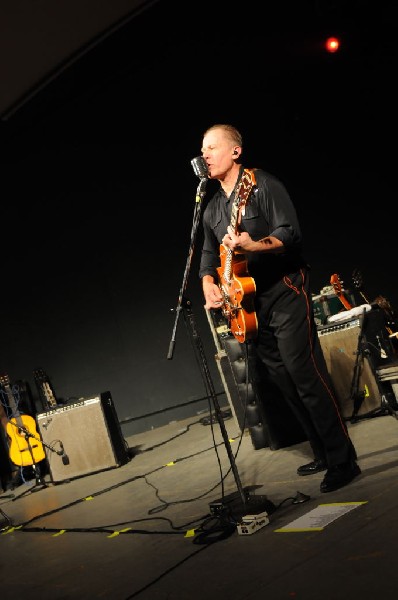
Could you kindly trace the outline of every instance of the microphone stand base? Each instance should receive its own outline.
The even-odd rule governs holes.
[[[36,482],[28,491],[32,492],[39,491],[43,489],[48,487],[47,483],[43,480],[40,480]]]

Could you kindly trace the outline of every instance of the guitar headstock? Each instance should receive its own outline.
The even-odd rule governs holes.
[[[333,287],[336,294],[338,295],[342,293],[343,289],[343,283],[340,278],[338,274],[332,274],[330,279],[330,283]]]
[[[256,183],[256,181],[253,169],[244,169],[238,190],[238,194],[239,206],[244,206],[246,203],[251,191],[253,187]]]
[[[244,169],[243,173],[235,193],[235,197],[232,205],[231,218],[231,225],[236,233],[238,228],[239,214],[239,210],[245,206],[250,195],[251,190],[256,183],[256,180],[254,174],[254,169]]]
[[[363,286],[363,281],[362,274],[359,269],[354,269],[353,273],[352,274],[352,281],[356,289],[361,290]]]
[[[0,385],[5,386],[9,386],[10,384],[10,380],[8,375],[7,374],[3,374],[1,375],[0,376]]]
[[[47,408],[52,408],[57,406],[57,400],[54,393],[49,377],[45,371],[40,368],[36,368],[33,373],[35,380],[39,393]]]
[[[338,274],[332,274],[331,279],[330,277],[330,282],[333,287],[336,294],[346,310],[351,310],[353,307],[346,297],[343,286],[343,282],[340,278]]]
[[[48,378],[46,374],[43,369],[38,368],[33,371],[34,379],[38,382],[48,381],[47,380]]]

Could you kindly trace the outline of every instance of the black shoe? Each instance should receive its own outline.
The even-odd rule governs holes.
[[[357,476],[362,473],[360,468],[353,460],[345,463],[328,468],[324,478],[320,485],[320,492],[329,492],[334,491],[348,484]]]
[[[319,459],[320,460],[315,460],[307,464],[300,466],[297,470],[297,474],[302,476],[309,475],[322,471],[327,470],[327,465],[325,460]]]

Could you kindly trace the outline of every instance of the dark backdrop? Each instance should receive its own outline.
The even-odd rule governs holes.
[[[27,380],[35,394],[33,370],[39,366],[49,374],[59,399],[80,398],[110,390],[126,435],[190,415],[207,407],[205,387],[182,312],[178,320],[173,360],[167,360],[179,294],[188,259],[197,182],[189,161],[199,154],[203,131],[214,122],[233,122],[244,134],[246,166],[261,166],[284,180],[298,211],[306,241],[306,255],[312,267],[314,294],[329,283],[331,274],[336,272],[349,289],[354,268],[362,271],[364,291],[371,301],[379,293],[397,306],[393,175],[395,168],[392,151],[396,118],[393,105],[396,61],[396,40],[392,36],[392,2],[375,7],[373,2],[308,2],[263,3],[245,2],[239,10],[228,2],[202,2],[196,6],[161,0],[126,22],[37,89],[12,113],[4,115],[1,124],[2,202],[2,269],[0,370],[14,380]],[[215,350],[196,273],[201,231],[196,238],[186,294],[192,305],[217,391],[225,401],[214,358]],[[328,34],[341,35],[341,52],[328,56],[323,45]],[[206,199],[214,188],[209,182]]]

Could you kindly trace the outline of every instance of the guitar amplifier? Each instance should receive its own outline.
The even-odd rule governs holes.
[[[328,317],[340,313],[344,308],[339,296],[334,292],[324,294],[320,294],[312,297],[313,303],[313,310],[315,322],[318,327],[327,324],[328,320]],[[348,292],[344,292],[344,294],[350,301],[354,307],[355,300],[352,294]]]
[[[37,424],[44,445],[51,478],[54,482],[58,482],[121,466],[128,462],[128,454],[110,392],[104,392],[97,396],[61,406],[36,415]],[[63,450],[64,454],[58,454]]]
[[[318,333],[328,370],[331,377],[342,414],[346,419],[352,417],[354,412],[354,400],[351,394],[352,390],[363,397],[355,416],[361,416],[380,408],[382,404],[382,399],[379,384],[375,374],[374,361],[372,355],[375,345],[370,341],[371,333],[368,323],[369,316],[367,316],[362,330],[360,317],[318,329]],[[360,352],[358,366],[356,371],[356,364],[358,352]],[[359,344],[361,333],[362,337],[362,344]],[[354,383],[358,383],[356,390]],[[353,380],[355,375],[358,380]]]

